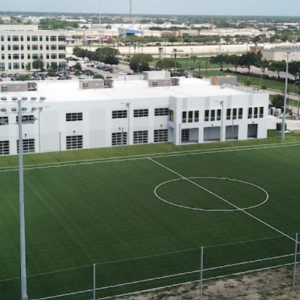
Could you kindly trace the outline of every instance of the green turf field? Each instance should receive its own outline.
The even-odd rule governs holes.
[[[140,282],[134,285],[99,290],[96,297],[101,297],[198,279],[200,247],[205,247],[205,268],[210,268],[244,261],[294,253],[294,234],[300,231],[299,173],[300,169],[300,145],[276,145],[254,149],[228,149],[146,157],[64,165],[42,166],[25,169],[25,190],[28,292],[31,299],[87,290],[85,294],[56,298],[61,299],[91,299],[93,264],[97,264],[97,287],[104,287],[158,277],[166,277],[159,281]],[[0,172],[1,188],[0,213],[0,299],[20,299],[19,256],[18,172],[14,169],[2,168]],[[204,276],[215,276],[251,268],[273,265],[277,262],[266,261],[262,263],[218,270],[208,270]],[[278,260],[279,264],[293,262],[293,256]],[[179,273],[186,273],[181,276],[167,277]]]

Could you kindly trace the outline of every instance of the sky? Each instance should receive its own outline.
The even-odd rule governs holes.
[[[257,15],[280,16],[300,16],[299,0],[288,0],[284,1],[280,0],[196,0],[133,0],[133,14],[164,14],[168,15],[173,14],[184,15]],[[77,0],[52,0],[48,1],[42,0],[23,0],[9,1],[1,0],[0,11],[15,11],[64,12],[72,12],[76,13],[83,12],[89,13],[93,12],[98,13],[101,2],[101,9],[102,13],[118,13],[125,14],[129,13],[129,0],[87,0],[83,1]]]

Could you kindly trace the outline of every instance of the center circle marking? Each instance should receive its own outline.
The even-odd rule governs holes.
[[[184,178],[179,178],[166,181],[156,186],[155,190],[154,188],[154,193],[156,197],[167,204],[181,208],[197,211],[218,212],[223,212],[244,211],[248,210],[264,205],[269,199],[269,195],[267,191],[261,187],[255,184],[245,181],[230,178],[222,177],[188,177]],[[195,179],[204,179],[225,180],[240,183],[251,186],[260,190],[265,194],[265,198],[261,203],[243,208],[221,209],[208,209],[192,207],[178,204],[169,201],[163,198],[158,195],[158,189],[163,186],[170,183],[179,181],[184,180],[192,180]],[[233,205],[237,207],[237,205],[233,204]],[[226,199],[229,202],[228,200]]]

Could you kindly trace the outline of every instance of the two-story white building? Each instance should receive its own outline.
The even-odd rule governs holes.
[[[44,30],[38,30],[38,25],[0,25],[0,71],[21,71],[26,69],[26,65],[30,63],[31,69],[33,60],[42,60],[44,63],[44,69],[50,66],[51,62],[55,62],[59,65],[63,65],[65,63],[66,53],[66,39],[64,31]]]
[[[156,79],[152,77],[148,80],[129,80],[135,77],[126,76],[116,81],[108,80],[62,81],[49,81],[37,83],[0,83],[0,155],[16,154],[18,150],[17,102],[22,99],[22,108],[23,138],[24,152],[47,152],[74,149],[88,149],[93,148],[168,142],[177,145],[192,143],[219,142],[230,140],[262,139],[267,137],[267,121],[269,97],[267,93],[231,86],[223,86],[211,85],[210,81],[186,78],[174,79]]]

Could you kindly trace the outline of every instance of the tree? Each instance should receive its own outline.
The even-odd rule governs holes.
[[[131,59],[129,65],[131,70],[132,70],[135,72],[140,72],[149,70],[149,62],[153,61],[154,60],[152,55],[146,54],[134,54]]]
[[[279,79],[280,77],[280,72],[284,72],[286,67],[286,62],[284,61],[273,61],[269,66],[268,68],[270,71],[277,72],[277,75]]]
[[[105,57],[104,62],[106,64],[114,65],[118,65],[119,64],[119,60],[116,56],[110,55],[109,55]]]
[[[172,59],[169,58],[165,58],[157,62],[157,67],[161,69],[170,69],[175,67],[175,61]],[[177,62],[176,65],[179,68],[181,68],[181,64]]]
[[[210,58],[210,62],[213,64],[215,64],[219,65],[221,70],[223,70],[223,66],[227,61],[227,55],[221,54]]]
[[[289,73],[295,77],[295,81],[299,75],[300,71],[300,61],[294,61],[293,59],[293,61],[289,63]]]
[[[22,81],[26,81],[30,80],[30,75],[28,74],[21,74],[20,77],[21,82]]]
[[[275,95],[271,96],[271,102],[274,107],[278,108],[282,108],[284,105],[284,96],[279,94],[277,95]]]
[[[25,68],[27,71],[31,71],[31,63],[27,63],[25,66]]]
[[[228,63],[234,66],[236,72],[237,70],[237,68],[240,64],[240,57],[237,55],[231,55],[227,57],[227,63]]]
[[[83,70],[82,69],[82,67],[80,63],[78,62],[74,65],[74,69],[78,70],[79,71]]]
[[[250,70],[252,66],[257,66],[258,64],[258,62],[261,58],[261,54],[257,54],[248,52],[248,53],[242,55],[239,60],[240,66],[246,66],[248,67],[248,71],[250,74]]]
[[[51,62],[50,67],[50,69],[54,70],[54,72],[56,72],[58,68],[58,64],[55,62]]]
[[[49,77],[54,77],[56,75],[56,71],[54,69],[50,68],[48,70],[47,68],[47,73]]]
[[[38,69],[42,70],[44,66],[44,63],[42,59],[35,59],[37,60],[33,60],[32,64],[32,68],[34,69]]]
[[[93,74],[93,79],[104,79],[104,76],[101,74],[95,74],[94,76]]]

